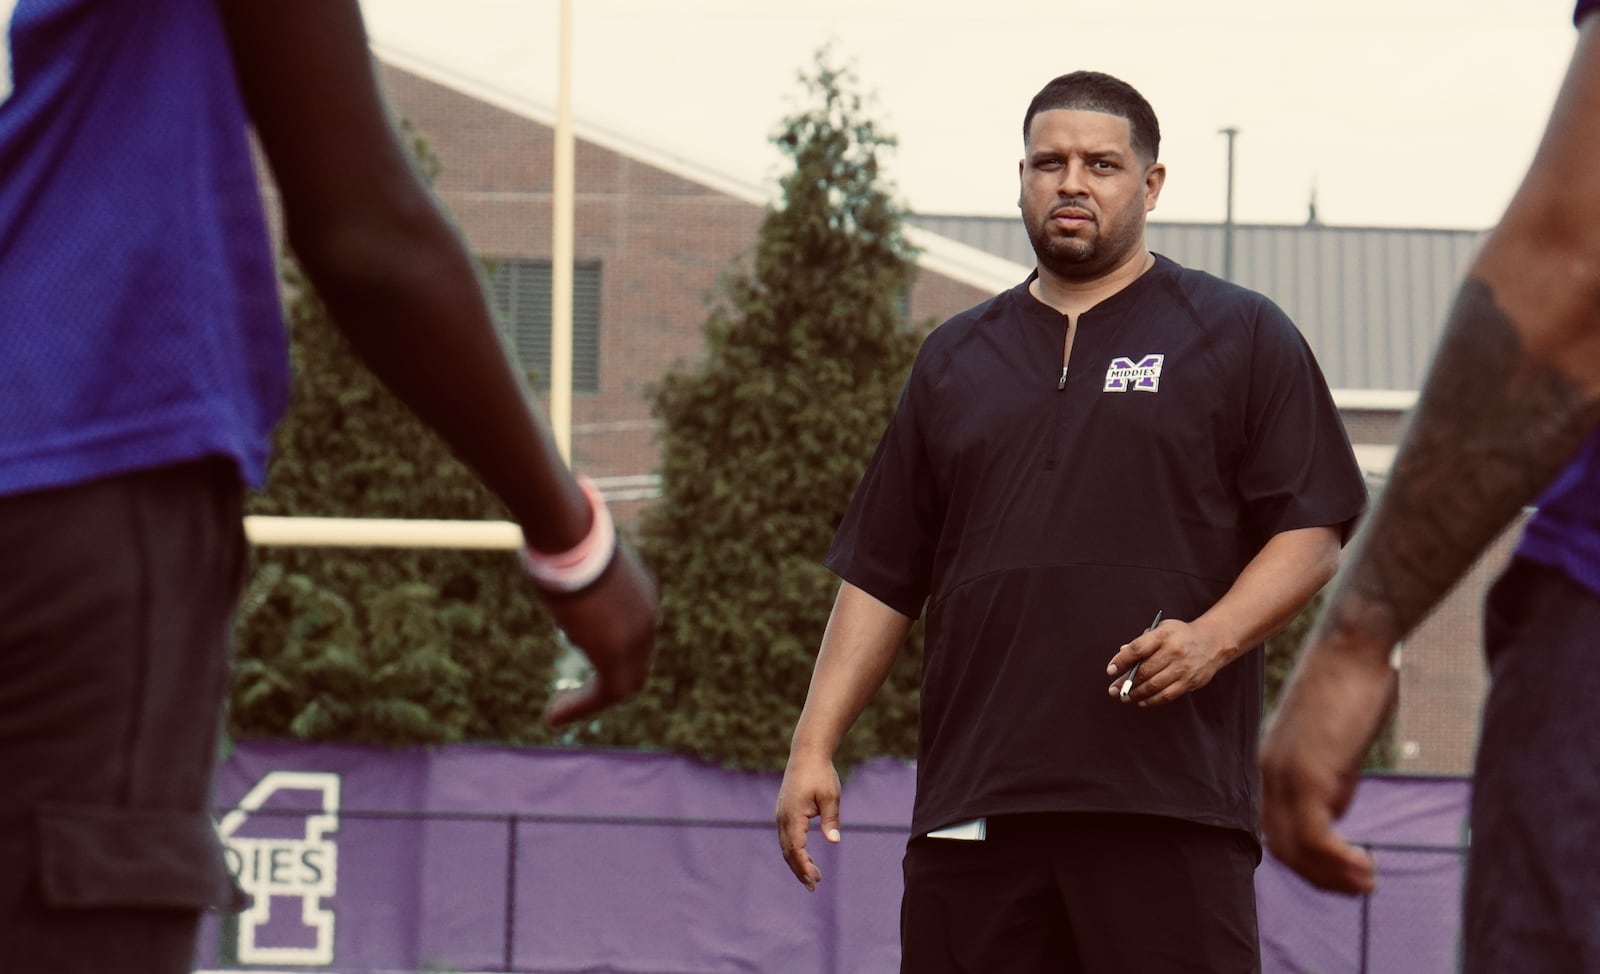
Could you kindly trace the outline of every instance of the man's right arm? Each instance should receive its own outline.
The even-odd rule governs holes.
[[[824,634],[807,698],[792,739],[790,755],[778,796],[776,817],[780,844],[785,860],[798,879],[812,891],[823,877],[805,846],[810,819],[820,817],[823,833],[831,843],[839,841],[840,783],[832,759],[843,736],[884,681],[895,656],[914,621],[846,581],[841,586]]]
[[[520,523],[529,546],[540,552],[566,552],[584,539],[591,525],[589,506],[507,358],[493,325],[476,263],[415,169],[383,105],[357,0],[285,0],[279,3],[218,0],[246,106],[280,192],[289,242],[341,331],[363,362],[465,462]],[[643,686],[653,648],[656,592],[643,566],[626,546],[618,546],[608,569],[583,591],[546,602],[555,621],[596,666],[590,683],[553,701],[546,717],[554,724],[580,719]]]

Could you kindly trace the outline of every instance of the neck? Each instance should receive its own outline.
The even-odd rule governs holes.
[[[1090,279],[1067,278],[1056,274],[1041,265],[1037,267],[1038,275],[1029,288],[1034,297],[1062,314],[1075,317],[1125,288],[1145,273],[1154,263],[1154,258],[1144,246],[1140,246],[1128,258],[1101,275]]]

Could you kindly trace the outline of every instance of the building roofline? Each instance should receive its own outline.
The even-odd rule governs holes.
[[[1011,289],[1027,277],[1033,269],[985,251],[906,223],[902,228],[907,241],[919,250],[918,265],[924,269],[992,293]]]
[[[387,64],[544,126],[554,128],[557,120],[554,108],[431,59],[373,40],[371,46],[374,55]],[[772,197],[758,187],[706,168],[682,157],[650,147],[625,136],[575,118],[574,133],[576,137],[754,205],[765,206]]]
[[[907,239],[919,252],[918,267],[990,293],[1013,287],[1032,270],[978,249],[911,225],[908,220],[902,227]],[[766,207],[775,203],[775,192],[741,181],[678,155],[660,150],[621,134],[575,119],[573,132],[577,138],[755,206]],[[539,124],[554,128],[557,114],[553,108],[440,63],[405,50],[374,40],[371,45],[374,55],[384,63]]]

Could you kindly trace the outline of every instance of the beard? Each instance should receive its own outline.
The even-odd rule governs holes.
[[[1121,228],[1104,235],[1100,234],[1104,225],[1098,217],[1091,226],[1072,236],[1061,235],[1054,232],[1050,216],[1046,214],[1028,224],[1028,234],[1039,265],[1059,278],[1071,280],[1091,280],[1103,275],[1124,261],[1142,246],[1142,227],[1137,215],[1121,214],[1127,218],[1117,221]]]

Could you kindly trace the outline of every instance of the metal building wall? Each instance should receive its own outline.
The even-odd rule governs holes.
[[[1483,235],[1477,231],[1311,226],[1234,225],[1234,280],[1275,300],[1290,316],[1306,336],[1333,388],[1414,390],[1420,385],[1456,288]],[[1021,221],[1013,217],[915,216],[913,224],[1028,267],[1035,261]],[[1183,265],[1221,275],[1226,236],[1222,224],[1149,223],[1149,247]]]

